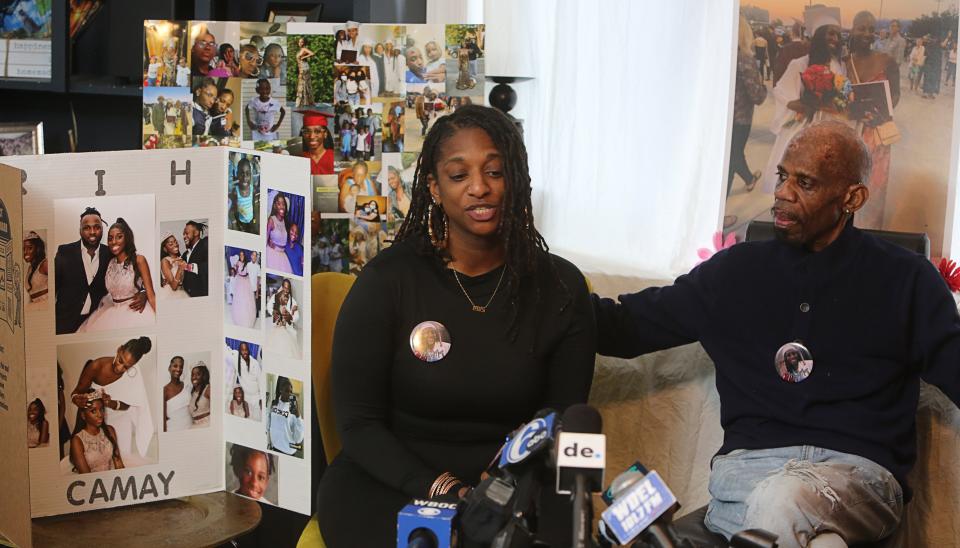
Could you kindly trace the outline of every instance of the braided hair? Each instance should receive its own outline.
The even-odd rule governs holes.
[[[136,266],[137,251],[135,243],[134,235],[130,226],[122,217],[118,217],[116,221],[109,227],[108,232],[116,228],[121,231],[124,237],[124,246],[123,251],[126,255],[126,258],[122,264],[123,268],[132,268],[134,272],[134,282],[137,287],[142,289],[143,287],[139,270]]]
[[[439,178],[437,168],[443,144],[461,129],[475,128],[483,130],[492,140],[500,154],[505,187],[498,230],[498,234],[504,245],[506,276],[510,290],[510,302],[513,309],[508,335],[511,340],[516,340],[521,285],[537,275],[545,256],[546,264],[569,301],[571,296],[548,254],[549,248],[545,240],[535,227],[532,210],[531,191],[527,152],[520,133],[513,121],[497,109],[476,105],[464,105],[451,114],[438,118],[426,137],[415,170],[409,212],[398,232],[395,241],[411,240],[420,253],[434,255],[445,263],[452,260],[446,247],[436,248],[431,244],[428,225],[432,222],[432,229],[435,234],[444,234],[444,214],[442,206],[433,205],[439,214],[429,215],[432,202],[428,177]],[[537,303],[540,299],[540,284],[533,283]]]

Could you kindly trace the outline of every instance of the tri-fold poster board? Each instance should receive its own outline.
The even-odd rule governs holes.
[[[4,158],[0,168],[0,428],[6,434],[0,448],[0,482],[8,496],[0,497],[0,533],[21,547],[31,547],[30,518],[120,506],[224,490],[306,514],[310,513],[310,267],[309,203],[311,187],[308,159],[232,148],[112,152]]]

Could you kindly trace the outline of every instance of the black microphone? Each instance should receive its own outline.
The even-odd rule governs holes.
[[[555,410],[543,409],[535,414],[534,419],[516,431],[504,446],[499,463],[500,469],[515,480],[516,492],[507,524],[493,539],[492,548],[521,548],[532,546],[538,526],[537,519],[537,504],[542,487],[541,479],[548,466],[548,461],[554,445],[555,434],[558,423]]]
[[[495,537],[504,527],[510,517],[510,504],[514,499],[516,488],[513,478],[505,477],[489,476],[478,484],[476,488],[472,489],[460,503],[459,510],[461,537],[465,546],[489,546]]]
[[[573,502],[573,546],[577,548],[586,548],[592,544],[591,529],[593,511],[591,493],[601,491],[605,464],[605,437],[602,433],[602,419],[596,408],[583,404],[574,404],[565,411],[561,420],[562,430],[557,440],[556,450],[557,474],[556,490],[558,494],[571,494]]]

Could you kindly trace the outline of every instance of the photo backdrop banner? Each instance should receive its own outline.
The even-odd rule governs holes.
[[[311,214],[309,227],[313,243],[309,256],[313,271],[356,271],[391,241],[392,228],[377,223],[350,226],[351,241],[364,244],[351,246],[335,227],[352,218],[359,196],[384,196],[390,223],[401,222],[409,210],[414,162],[426,134],[438,118],[466,104],[482,104],[485,96],[484,24],[419,24],[243,23],[239,22],[146,20],[143,50],[143,149],[159,149],[223,145],[309,158],[313,187],[305,207]]]
[[[859,228],[928,233],[933,257],[943,256],[945,238],[950,192],[956,81],[958,2],[949,0],[937,5],[901,0],[890,1],[871,7],[849,0],[811,6],[800,0],[755,0],[741,5],[737,34],[736,68],[729,167],[724,179],[726,190],[724,231],[742,231],[752,219],[769,221],[777,180],[777,167],[789,140],[803,128],[822,120],[838,120],[853,127],[861,136],[873,158],[872,170],[864,182],[870,193],[868,202],[853,218]]]

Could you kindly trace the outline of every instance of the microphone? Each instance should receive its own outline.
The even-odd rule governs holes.
[[[576,404],[569,407],[564,413],[561,420],[563,428],[558,438],[556,448],[557,469],[556,482],[556,493],[561,494],[571,494],[573,501],[573,547],[584,548],[592,544],[591,536],[592,508],[591,493],[602,491],[605,463],[605,437],[602,433],[602,419],[596,408],[583,404]]]
[[[508,520],[510,512],[510,502],[514,500],[516,486],[512,478],[502,478],[494,476],[490,476],[480,482],[477,487],[470,491],[460,503],[460,525],[464,543],[474,543],[484,546],[489,546],[492,541]]]
[[[623,473],[612,482],[609,491],[614,501],[601,515],[607,537],[619,544],[625,545],[639,537],[644,537],[633,546],[651,546],[659,548],[669,548],[691,546],[690,541],[681,541],[673,530],[669,523],[669,519],[679,506],[676,498],[656,471],[651,471],[645,474],[639,471],[642,465],[636,470],[629,470]]]
[[[621,477],[619,476],[600,496],[607,506],[613,504],[615,496],[613,489],[615,482]],[[625,472],[639,472],[643,475],[646,475],[650,471],[639,461],[635,461],[632,465],[625,470]],[[629,486],[621,486],[621,489],[628,487]]]
[[[557,426],[556,413],[553,409],[543,409],[538,412],[530,422],[518,429],[506,443],[501,451],[499,467],[508,477],[513,478],[516,488],[516,492],[510,512],[510,517],[505,527],[498,532],[492,541],[491,548],[521,548],[531,546],[534,541],[534,534],[537,530],[537,510],[536,505],[541,489],[541,479],[554,444],[555,432]]]
[[[449,548],[455,545],[455,520],[457,513],[457,504],[419,499],[415,499],[399,511],[397,519],[397,548]]]
[[[556,423],[556,413],[551,409],[544,409],[537,412],[534,419],[516,431],[504,445],[500,452],[499,468],[504,469],[511,468],[515,469],[519,465],[530,460],[539,453],[552,448]]]

